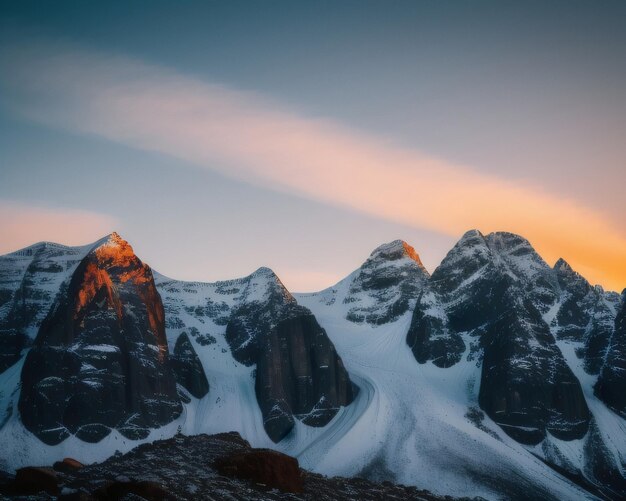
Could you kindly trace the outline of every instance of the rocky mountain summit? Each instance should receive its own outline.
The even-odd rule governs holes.
[[[350,305],[347,315],[348,320],[356,323],[383,324],[394,321],[409,310],[411,303],[420,287],[429,276],[414,248],[402,240],[396,240],[387,244],[383,244],[374,250],[352,279],[348,293],[343,299],[344,303]]]
[[[556,341],[543,317],[558,299],[560,290],[556,276],[525,239],[508,233],[496,233],[484,236],[475,230],[465,234],[436,269],[414,312],[407,339],[419,363],[427,362],[429,353],[435,365],[446,367],[458,362],[466,347],[462,340],[464,336],[482,353],[483,365],[479,398],[480,407],[511,436],[520,442],[534,444],[541,442],[548,431],[564,441],[580,438],[588,431],[589,413],[580,385],[557,346]]]
[[[151,428],[168,423],[180,415],[182,408],[177,392],[175,378],[168,361],[169,357],[164,324],[164,310],[149,267],[139,260],[128,243],[115,233],[88,253],[74,270],[67,286],[63,287],[43,322],[23,365],[20,397],[18,408],[24,426],[47,444],[57,444],[72,434],[87,442],[98,442],[114,429],[130,439],[146,438]]]

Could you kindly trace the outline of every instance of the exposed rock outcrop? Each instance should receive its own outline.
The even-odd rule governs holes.
[[[154,500],[243,499],[254,501],[283,500],[336,501],[378,501],[382,499],[400,499],[408,501],[452,501],[451,497],[442,497],[414,487],[393,484],[389,482],[375,483],[359,478],[331,478],[300,469],[296,459],[273,451],[254,449],[236,433],[223,433],[215,435],[177,436],[171,439],[142,445],[125,455],[113,457],[102,463],[90,465],[82,469],[60,475],[50,487],[62,492],[69,499],[96,501],[116,499],[140,499]],[[14,481],[3,482],[0,471],[0,496],[24,496],[24,491],[17,488]],[[44,491],[27,499],[46,500],[51,498]]]
[[[596,395],[608,405],[612,409],[626,419],[626,288],[622,293],[622,300],[620,309],[615,320],[615,328],[610,340],[607,356],[594,390]]]
[[[483,356],[479,403],[482,409],[511,436],[520,442],[534,444],[541,442],[548,431],[560,439],[569,440],[583,437],[588,428],[590,415],[579,383],[564,359],[543,317],[559,299],[559,285],[552,271],[524,238],[508,233],[495,233],[485,236],[475,230],[465,234],[436,269],[418,301],[407,336],[407,341],[419,363],[430,361],[443,368],[459,362],[466,348],[462,335],[474,339]]]
[[[199,358],[191,343],[187,334],[183,333],[178,337],[172,354],[170,360],[177,382],[182,386],[194,397],[199,399],[205,396],[209,391],[209,385],[203,368]]]
[[[347,372],[330,339],[309,310],[298,305],[271,270],[261,269],[268,281],[267,290],[260,298],[241,305],[234,310],[226,329],[226,338],[230,344],[233,355],[238,361],[247,365],[256,364],[255,390],[258,403],[263,414],[265,430],[273,441],[278,442],[290,432],[294,425],[294,417],[311,426],[323,426],[328,423],[341,407],[350,404],[353,399],[353,387]]]
[[[255,450],[236,453],[220,457],[215,461],[214,466],[222,475],[252,481],[266,486],[271,489],[277,489],[284,492],[299,493],[304,492],[304,480],[297,459],[282,453],[266,449]]]
[[[62,283],[73,270],[88,251],[88,247],[69,247],[47,242],[42,242],[0,257],[0,373],[18,361],[22,352],[34,339],[42,321],[50,309]]]

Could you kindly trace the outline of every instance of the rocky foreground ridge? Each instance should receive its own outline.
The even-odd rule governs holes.
[[[253,449],[238,433],[224,433],[216,435],[177,436],[141,446],[127,454],[113,457],[103,463],[86,466],[68,459],[51,467],[29,468],[18,471],[17,478],[7,474],[0,474],[0,496],[32,500],[95,501],[117,499],[159,501],[200,499],[221,501],[234,500],[350,500],[361,501],[376,500],[439,501],[455,499],[450,497],[440,497],[414,487],[395,485],[389,482],[375,483],[359,478],[330,478],[301,469],[296,459],[286,455],[265,449]]]

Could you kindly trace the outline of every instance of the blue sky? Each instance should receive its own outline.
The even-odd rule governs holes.
[[[626,6],[619,2],[130,2],[2,2],[0,44],[5,78],[0,78],[0,213],[6,221],[22,211],[66,213],[69,221],[79,212],[93,215],[98,222],[70,233],[58,222],[48,224],[45,235],[37,224],[2,242],[4,252],[33,239],[91,240],[110,226],[129,240],[143,259],[164,274],[179,278],[210,280],[243,275],[262,265],[272,266],[292,290],[311,290],[332,284],[360,264],[377,244],[401,237],[414,246],[431,272],[465,228],[516,231],[528,236],[550,262],[562,254],[589,277],[615,289],[626,284],[626,274],[615,268],[626,248],[625,146],[626,142]],[[256,128],[241,136],[245,156],[214,144],[189,144],[189,133],[162,148],[163,136],[173,129],[155,129],[147,139],[131,128],[160,119],[149,105],[139,108],[146,121],[129,123],[137,117],[113,113],[94,124],[92,114],[102,111],[84,96],[93,87],[102,95],[127,83],[128,66],[142,66],[142,92],[174,98],[161,83],[172,76],[177,100],[206,84],[193,98],[205,103],[226,91],[230,139],[245,116],[245,103],[279,132],[301,125],[312,153],[302,159],[303,146],[288,150],[281,170],[266,162],[284,158],[258,149]],[[329,178],[318,174],[339,159],[322,155],[315,165],[317,145],[339,151],[352,162],[347,170],[363,187],[349,193],[349,186],[324,190]],[[391,179],[410,179],[412,190],[385,184],[388,208],[369,187],[387,170]],[[407,151],[417,166],[408,178],[385,161]],[[371,144],[378,164],[361,168],[353,149]],[[450,207],[463,203],[471,217],[442,216],[441,200]],[[190,121],[190,114],[176,115],[176,130],[215,124]],[[51,90],[39,85],[56,72],[66,80]],[[471,196],[487,199],[495,192],[493,205],[472,206]],[[76,61],[85,61],[91,74],[71,80],[72,71],[85,69]],[[459,178],[450,190],[441,180],[443,171]],[[301,159],[307,170],[291,177],[289,168]],[[509,215],[501,200],[514,200],[518,209]],[[420,163],[426,156],[441,163],[429,170]],[[28,85],[12,79],[24,67]],[[63,55],[57,70],[43,64]],[[590,250],[582,240],[604,242]],[[524,219],[523,204],[537,214]],[[502,219],[485,216],[503,210]],[[281,138],[274,135],[275,148],[281,148]],[[267,155],[254,166],[255,154]],[[109,64],[116,79],[107,80]]]

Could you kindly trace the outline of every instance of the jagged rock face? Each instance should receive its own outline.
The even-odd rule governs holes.
[[[420,295],[414,310],[406,340],[417,361],[422,364],[430,361],[438,367],[447,368],[459,362],[465,350],[465,343],[459,334],[448,327],[448,321],[442,310],[437,308],[437,299],[432,292],[426,291]]]
[[[590,374],[598,374],[605,359],[608,346],[614,327],[614,321],[619,303],[619,297],[616,293],[606,292],[599,286],[593,287],[580,275],[571,268],[564,260],[560,259],[554,266],[554,271],[560,287],[560,303],[557,312],[550,325],[553,332],[558,339],[565,339],[583,343],[577,353],[584,359],[584,369]]]
[[[511,285],[517,288],[519,293],[529,298],[535,307],[543,314],[556,299],[556,282],[552,276],[551,269],[534,250],[528,241],[519,236],[508,233],[493,233],[486,236],[475,230],[466,233],[444,259],[432,276],[432,288],[446,306],[447,315],[452,329],[458,332],[471,331],[483,325],[485,319],[494,315],[494,299],[498,297]]]
[[[294,417],[311,426],[324,426],[331,420],[341,407],[350,404],[353,398],[352,384],[340,358],[326,333],[309,310],[298,305],[290,294],[285,290],[275,276],[270,278],[270,285],[262,300],[255,300],[241,305],[234,309],[226,330],[226,338],[229,343],[234,358],[243,364],[250,365],[256,364],[255,392],[264,420],[265,430],[273,441],[278,442],[288,434],[295,424]]]
[[[231,349],[234,359],[246,365],[251,365],[257,362],[258,354],[264,347],[265,337],[275,326],[293,307],[297,306],[297,302],[272,271],[263,267],[254,274],[255,281],[250,280],[256,287],[256,292],[252,294],[248,292],[250,285],[246,287],[241,302],[231,310],[231,315],[226,328],[226,337]]]
[[[406,340],[419,363],[431,361],[440,367],[448,367],[459,362],[466,348],[462,335],[473,337],[474,350],[479,349],[483,357],[479,403],[482,409],[512,437],[523,443],[539,443],[548,431],[559,438],[569,440],[582,437],[588,429],[589,413],[579,382],[571,371],[557,346],[548,326],[542,317],[559,298],[558,282],[551,269],[524,238],[508,233],[494,233],[485,237],[477,230],[465,234],[437,268],[417,303]]]
[[[571,440],[584,437],[589,425],[590,415],[580,384],[567,365],[555,343],[548,327],[530,301],[521,299],[507,290],[499,304],[500,315],[490,322],[480,341],[484,352],[479,401],[480,407],[512,437],[521,443],[536,444],[542,441],[548,432],[561,440]]]
[[[264,342],[265,346],[257,355],[257,368],[255,389],[258,401],[264,416],[264,426],[271,439],[277,442],[287,435],[293,426],[293,416],[309,426],[324,426],[334,417],[340,407],[350,404],[353,399],[352,385],[345,369],[331,342],[312,314],[303,307],[295,307],[272,329],[268,332]]]
[[[43,322],[33,346],[26,358],[22,372],[19,410],[24,426],[47,444],[57,444],[72,434],[87,442],[97,442],[116,429],[129,439],[146,438],[150,429],[167,423],[178,417],[182,411],[174,377],[170,367],[164,327],[164,310],[150,268],[137,258],[129,244],[113,233],[106,241],[91,251],[80,263]]]
[[[237,362],[249,367],[255,367],[253,372],[256,398],[263,415],[265,430],[274,441],[278,441],[290,432],[297,418],[313,426],[322,426],[330,420],[342,405],[348,405],[352,400],[352,384],[334,347],[309,310],[300,306],[274,273],[269,268],[261,268],[245,278],[213,283],[181,282],[157,275],[157,284],[164,298],[167,321],[167,330],[171,346],[183,333],[197,350],[206,350],[203,360],[215,360],[218,365],[223,363],[219,345],[226,340],[222,353],[229,351]]]
[[[171,357],[171,365],[178,383],[182,386],[194,397],[199,399],[205,396],[209,390],[209,385],[203,368],[199,358],[190,341],[188,335],[185,333],[179,336],[176,342],[173,353]]]
[[[461,333],[484,329],[485,319],[494,316],[493,299],[502,293],[502,283],[497,272],[492,252],[482,234],[476,231],[472,231],[465,234],[444,259],[441,264],[435,271],[417,302],[407,336],[407,343],[411,348],[416,359],[420,363],[431,361],[439,367],[448,367],[459,362],[466,348]]]
[[[43,319],[49,310],[61,285],[87,252],[87,248],[73,248],[51,243],[42,242],[16,252],[0,257],[0,373],[18,361],[24,348],[31,344]]]
[[[602,400],[612,409],[626,419],[626,288],[622,293],[622,300],[620,310],[615,320],[615,327],[614,332],[611,338],[605,362],[603,366],[599,377],[594,389],[595,394]]]
[[[419,292],[423,284],[429,276],[415,250],[405,242],[397,240],[376,248],[359,270],[352,282],[348,293],[344,299],[344,303],[354,305],[348,310],[347,319],[357,323],[365,322],[371,324],[378,325],[393,322],[408,311]]]

